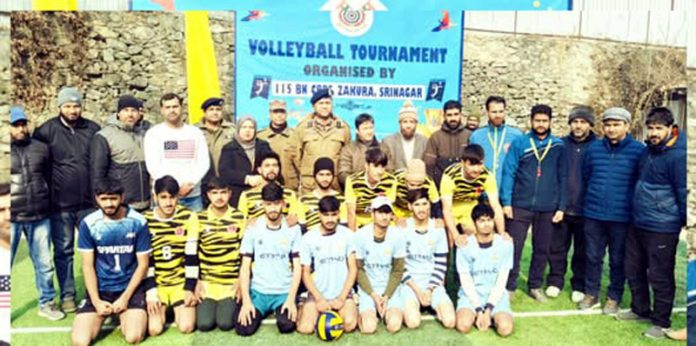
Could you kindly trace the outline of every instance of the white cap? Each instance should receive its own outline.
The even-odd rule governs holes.
[[[393,210],[391,200],[387,197],[383,195],[380,195],[373,199],[371,203],[371,210],[375,210],[380,208],[384,206],[388,206],[389,208]]]

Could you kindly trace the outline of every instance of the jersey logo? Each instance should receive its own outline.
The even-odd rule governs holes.
[[[238,227],[235,225],[229,225],[227,228],[227,232],[230,233],[237,233],[238,231]]]
[[[181,226],[180,226],[176,228],[175,233],[177,236],[181,236],[185,235],[185,231],[183,227]]]
[[[126,238],[128,239],[135,238],[135,234],[134,232],[130,232],[126,234]]]

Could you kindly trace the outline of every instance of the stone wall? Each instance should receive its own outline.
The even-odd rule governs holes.
[[[6,14],[0,13],[0,112],[3,116],[0,122],[0,182],[4,182],[9,181],[10,147],[9,121],[8,118],[11,96],[10,52],[8,48],[10,43],[10,17]]]

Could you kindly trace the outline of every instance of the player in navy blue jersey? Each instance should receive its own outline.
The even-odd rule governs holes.
[[[120,320],[120,328],[127,342],[133,344],[138,343],[144,339],[147,325],[145,294],[141,284],[148,270],[148,257],[151,250],[150,239],[145,218],[137,212],[123,205],[123,189],[117,181],[106,179],[95,186],[95,198],[99,209],[85,217],[79,226],[78,247],[82,257],[82,266],[87,296],[79,305],[73,327],[72,336],[72,345],[89,345],[97,336],[103,322],[108,316],[117,315]]]

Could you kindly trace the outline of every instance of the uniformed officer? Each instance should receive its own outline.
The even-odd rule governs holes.
[[[284,154],[289,144],[293,129],[287,126],[287,113],[286,102],[281,100],[273,100],[269,103],[270,113],[269,111],[270,122],[269,126],[258,133],[258,138],[265,140],[269,143],[272,149],[281,156],[281,173],[284,183],[284,187],[296,191],[298,190],[299,184],[298,173],[293,164],[289,156]]]
[[[222,98],[212,97],[203,102],[202,107],[204,114],[203,119],[199,122],[198,126],[205,136],[214,170],[216,176],[219,175],[218,169],[220,156],[223,146],[232,140],[235,132],[233,124],[223,119],[222,108],[224,101]]]
[[[316,90],[311,99],[314,111],[303,119],[294,130],[290,141],[290,145],[287,149],[295,167],[300,173],[300,194],[309,193],[315,188],[313,173],[314,162],[320,157],[329,157],[337,167],[341,149],[350,142],[350,130],[348,124],[332,113],[332,98],[328,89]],[[338,181],[334,180],[332,187],[337,190],[339,189]]]

